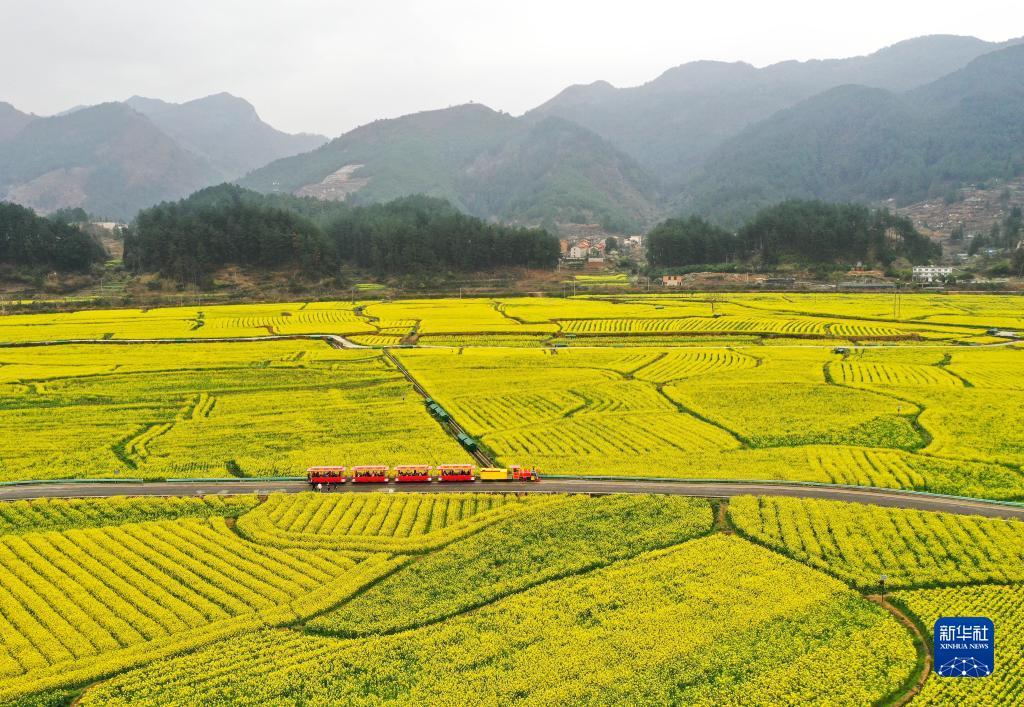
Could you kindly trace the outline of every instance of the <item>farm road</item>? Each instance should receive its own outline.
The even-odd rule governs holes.
[[[836,486],[775,483],[736,483],[713,481],[680,481],[546,477],[539,483],[494,482],[368,485],[346,484],[326,493],[409,492],[429,493],[476,492],[509,492],[587,494],[661,494],[724,498],[742,495],[778,496],[823,499],[909,509],[1024,520],[1024,506],[980,500],[928,495],[896,490]],[[48,498],[71,498],[125,496],[180,496],[287,493],[307,491],[311,488],[305,481],[255,480],[234,480],[138,482],[95,482],[11,484],[0,486],[0,501]]]

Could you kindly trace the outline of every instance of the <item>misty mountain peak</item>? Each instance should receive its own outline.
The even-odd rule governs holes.
[[[752,65],[745,62],[727,62],[707,60],[701,60],[687,63],[668,69],[655,79],[647,83],[643,87],[663,91],[683,91],[719,89],[724,82],[747,81],[759,71]]]

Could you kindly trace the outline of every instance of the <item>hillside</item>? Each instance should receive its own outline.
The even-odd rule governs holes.
[[[703,170],[691,181],[681,201],[687,210],[708,214],[730,223],[760,206],[786,198],[871,201],[893,198],[899,203],[919,200],[974,181],[1012,178],[1024,171],[1024,84],[1024,45],[1016,45],[978,58],[964,68],[917,89],[902,93],[850,85],[824,92],[748,128],[716,150]]]
[[[292,194],[366,205],[418,194],[445,199],[469,215],[513,224],[544,225],[589,223],[617,233],[644,230],[670,213],[697,213],[734,226],[763,206],[790,198],[903,204],[945,194],[965,184],[1010,179],[1021,173],[1022,40],[999,43],[949,35],[914,38],[857,58],[781,62],[762,68],[739,62],[697,61],[674,67],[644,85],[619,89],[604,81],[569,88],[519,118],[474,103],[374,121],[329,141],[318,135],[287,135],[264,122],[249,102],[224,92],[180,104],[136,96],[123,103],[80,108],[42,119],[0,103],[0,197],[44,211],[78,206],[104,218],[130,219],[139,209],[227,180],[261,192]]]
[[[13,138],[21,130],[35,118],[35,116],[21,112],[9,103],[4,102],[0,102],[0,142]]]
[[[612,232],[647,227],[667,212],[692,211],[735,225],[762,206],[790,197],[861,201],[920,199],[949,183],[1006,176],[1014,171],[999,156],[1006,145],[977,143],[969,135],[977,123],[994,137],[1019,115],[1001,92],[1014,81],[1013,66],[1002,75],[995,68],[1020,49],[1016,41],[992,44],[972,37],[930,36],[905,41],[858,58],[783,62],[759,69],[744,63],[696,61],[669,70],[643,86],[619,89],[606,82],[571,87],[519,119],[473,104],[374,122],[343,135],[315,151],[276,162],[239,180],[248,188],[370,203],[416,193],[442,197],[478,217],[525,223],[600,222]]]
[[[238,176],[273,159],[314,148],[326,139],[316,135],[287,135],[262,122],[250,103],[224,93],[179,105],[136,97],[126,102],[76,108],[46,119],[24,114],[8,104],[0,104],[0,197],[46,212],[65,207],[82,207],[100,217],[128,220],[140,209],[167,199],[180,198],[194,190]]]
[[[189,150],[205,157],[224,179],[233,179],[277,159],[317,148],[328,140],[324,136],[309,134],[288,134],[274,128],[261,120],[254,107],[249,102],[225,92],[179,104],[135,96],[124,102],[147,117],[159,128]]]
[[[353,130],[310,153],[280,160],[252,173],[238,182],[243,186],[265,192],[281,191],[332,199],[348,198],[354,203],[372,203],[417,193],[444,198],[473,215],[516,223],[602,220],[619,228],[636,228],[650,222],[655,210],[656,182],[634,161],[585,128],[557,119],[537,122],[517,119],[475,103],[379,121]]]
[[[60,116],[35,119],[9,140],[0,144],[0,198],[22,204],[44,212],[64,207],[80,206],[93,214],[118,218],[130,217],[140,206],[182,196],[215,179],[215,173],[203,159],[182,147],[145,117],[123,104],[107,103]]]
[[[759,69],[748,64],[705,61],[692,62],[668,70],[656,79],[637,87],[616,88],[604,81],[570,87],[529,113],[528,117],[558,116],[586,126],[632,156],[670,186],[680,189],[714,152],[716,148],[751,125],[816,94],[848,83],[900,92],[931,82],[966,65],[977,57],[1005,46],[970,37],[930,36],[904,41],[866,56],[843,59],[783,62]]]

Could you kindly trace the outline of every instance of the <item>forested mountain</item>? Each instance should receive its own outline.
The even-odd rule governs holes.
[[[128,218],[141,206],[187,194],[214,179],[216,174],[202,158],[185,149],[161,131],[148,119],[124,104],[106,103],[61,116],[34,119],[12,138],[0,144],[0,197],[44,211],[79,205],[95,215]]]
[[[310,153],[280,160],[248,175],[239,184],[262,191],[282,191],[328,198],[347,198],[354,203],[371,203],[419,193],[444,198],[472,215],[512,222],[538,223],[544,221],[604,221],[619,227],[639,228],[654,215],[655,181],[631,159],[585,128],[557,119],[538,122],[520,120],[475,103],[374,122],[351,131]]]
[[[23,267],[42,266],[63,271],[85,270],[94,263],[101,262],[107,257],[101,246],[88,235],[76,227],[66,223],[40,217],[30,210],[19,205],[0,202],[0,265]]]
[[[788,61],[758,69],[748,64],[705,61],[692,62],[670,69],[649,83],[629,88],[616,88],[605,82],[572,86],[528,114],[534,116],[559,116],[591,129],[633,157],[672,188],[679,189],[708,160],[717,147],[750,125],[816,94],[844,84],[856,84],[901,92],[934,80],[960,68],[977,57],[1005,46],[970,37],[930,36],[908,40],[863,57],[802,62]]]
[[[23,114],[7,104],[0,104],[0,197],[44,212],[64,207],[81,207],[104,218],[130,219],[140,208],[168,199],[179,198],[205,186],[236,177],[267,161],[315,147],[326,139],[310,135],[286,135],[262,122],[250,104],[225,93],[180,105],[149,99],[134,98],[125,103],[109,103],[75,109],[53,117],[37,117]]]
[[[970,121],[977,119],[992,136],[1013,117],[1013,103],[994,86],[1016,80],[1012,73],[999,79],[1000,60],[979,60],[1021,50],[1017,40],[999,44],[968,37],[932,36],[908,40],[860,58],[782,63],[758,69],[747,64],[700,61],[678,66],[641,87],[618,89],[605,82],[571,87],[519,120],[474,104],[373,123],[355,130],[310,153],[278,161],[245,177],[240,184],[262,191],[279,191],[370,203],[417,192],[438,196],[479,217],[522,223],[600,222],[613,231],[629,231],[653,222],[659,214],[684,211],[706,214],[734,226],[761,206],[789,197],[871,201],[890,197],[909,198],[932,193],[947,183],[1003,176],[1013,170],[998,162],[1000,146],[967,137]],[[964,104],[970,90],[991,93],[985,116],[975,116]],[[969,166],[957,164],[938,152],[964,157],[959,144],[971,152]],[[942,119],[926,120],[937,109]],[[959,120],[966,130],[953,130]]]
[[[310,134],[288,134],[274,128],[261,120],[251,103],[227,93],[220,93],[180,104],[170,103],[159,100],[134,96],[124,103],[149,118],[155,125],[185,148],[206,158],[224,180],[234,179],[249,171],[279,158],[312,150],[326,142],[327,137]]]
[[[476,103],[375,121],[319,146],[321,136],[284,134],[262,122],[249,102],[222,93],[179,105],[136,96],[123,103],[81,108],[60,116],[37,118],[0,103],[0,197],[44,211],[79,206],[100,217],[129,219],[141,208],[227,179],[263,193],[293,194],[365,205],[417,194],[445,199],[464,212],[480,218],[514,224],[600,223],[613,232],[641,231],[666,215],[695,213],[735,227],[761,207],[790,197],[873,203],[893,198],[901,202],[943,194],[962,184],[1011,177],[1021,172],[1024,47],[1018,40],[995,44],[969,37],[931,36],[905,41],[863,57],[780,63],[758,69],[748,64],[701,61],[675,67],[643,86],[619,89],[604,82],[572,87],[518,119]]]
[[[470,104],[442,110],[428,111],[390,120],[379,120],[346,133],[314,151],[277,161],[238,180],[245,187],[266,192],[277,191],[303,193],[329,198],[337,198],[352,193],[356,202],[376,202],[416,193],[445,198],[464,208],[459,196],[458,172],[471,163],[476,157],[500,144],[514,132],[515,118],[478,104]],[[360,167],[348,180],[328,179],[342,168],[356,165]]]
[[[903,202],[939,195],[964,183],[995,178],[1007,179],[1024,173],[1024,45],[1017,45],[982,56],[958,71],[904,94],[850,85],[826,91],[749,128],[719,148],[684,192],[683,208],[732,224],[758,207],[787,198],[818,198],[832,200],[876,201],[893,198]]]
[[[490,224],[464,214],[445,201],[423,196],[407,197],[382,204],[357,206],[278,194],[264,195],[227,184],[205,189],[181,201],[163,204],[141,211],[125,236],[125,264],[138,271],[157,271],[185,282],[204,282],[212,271],[227,264],[272,269],[294,267],[308,275],[335,274],[341,264],[355,265],[385,275],[442,268],[467,271],[504,267],[552,267],[558,259],[558,241],[545,231]]]

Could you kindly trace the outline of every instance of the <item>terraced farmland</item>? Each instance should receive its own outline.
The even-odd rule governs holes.
[[[516,700],[721,703],[756,694],[758,703],[827,698],[840,705],[879,700],[899,692],[916,667],[911,635],[890,615],[832,578],[731,535],[712,534],[712,507],[703,499],[638,497],[562,498],[522,505],[519,511],[411,562],[375,554],[362,562],[343,553],[290,549],[224,537],[223,520],[185,519],[45,534],[65,550],[44,550],[61,562],[48,570],[45,558],[26,549],[32,534],[0,539],[23,554],[24,570],[71,588],[71,577],[87,578],[71,566],[102,562],[105,570],[94,569],[112,602],[114,588],[130,596],[166,572],[195,573],[196,580],[176,595],[157,590],[139,594],[130,614],[120,618],[140,635],[128,633],[104,604],[106,592],[83,602],[76,630],[94,635],[93,653],[51,655],[55,662],[24,669],[31,653],[20,642],[28,633],[19,625],[0,637],[8,662],[0,679],[0,696],[39,695],[40,700],[79,697],[83,704],[234,703],[419,702],[447,695],[456,703],[483,698],[504,702]],[[304,523],[312,532],[299,532],[299,517],[313,518],[326,507],[348,508],[344,495],[270,497],[267,513],[311,540],[323,535],[323,524]],[[333,609],[312,620],[312,608],[281,613],[268,604],[324,607],[317,585],[332,587]],[[192,617],[194,628],[180,635],[144,617]],[[205,584],[221,566],[238,568],[238,586]],[[85,542],[92,537],[106,552],[130,545],[115,561]],[[372,494],[396,509],[407,506],[403,496]],[[856,670],[830,658],[837,653],[858,655]],[[187,540],[190,556],[172,553],[171,537]],[[585,659],[591,670],[564,672],[564,665]],[[479,499],[489,513],[510,502]],[[454,670],[444,658],[455,649],[462,657]],[[251,564],[256,552],[267,557],[261,570]],[[291,615],[289,632],[271,628]],[[820,677],[813,684],[801,679],[807,669]],[[306,680],[311,671],[324,679]],[[396,636],[394,629],[415,626]]]
[[[79,698],[82,704],[266,703],[271,704],[422,702],[444,696],[452,702],[683,702],[690,704],[816,702],[856,705],[896,699],[921,678],[913,634],[892,615],[859,593],[872,590],[873,573],[888,570],[897,603],[927,626],[936,615],[989,613],[1006,634],[1000,653],[1008,667],[990,680],[954,684],[929,676],[919,699],[928,704],[1014,702],[1024,696],[1010,666],[1020,647],[1013,628],[1020,625],[1022,523],[836,503],[750,497],[733,499],[718,520],[713,503],[688,497],[368,494],[335,493],[217,499],[110,499],[33,502],[0,506],[7,520],[0,537],[0,699],[52,704]],[[566,671],[583,659],[591,670]],[[741,533],[726,534],[731,521]]]
[[[730,501],[730,519],[743,534],[866,589],[877,587],[880,575],[886,575],[889,587],[1024,582],[1024,523],[1009,520],[987,519],[803,499],[741,497]]]
[[[942,346],[983,336],[986,316],[1010,326],[1015,298],[909,297],[904,318],[894,320],[877,297],[732,294],[701,296],[631,295],[566,299],[527,298],[346,303],[297,303],[0,317],[0,339],[60,339],[102,330],[101,337],[177,336],[186,324],[193,337],[314,333],[350,334],[356,343],[377,348],[412,340],[422,347],[396,352],[413,375],[500,463],[539,466],[544,472],[718,478],[766,478],[876,485],[1001,498],[1024,498],[1024,442],[1013,431],[1024,425],[1024,354],[1019,347]],[[457,443],[418,406],[419,396],[376,350],[341,352],[315,340],[239,343],[0,349],[0,429],[20,442],[0,451],[0,479],[94,476],[265,476],[298,474],[310,464],[443,463],[468,459]],[[892,343],[885,347],[856,347],[848,341]]]
[[[543,499],[528,498],[522,499],[506,495],[462,495],[448,494],[436,496],[415,494],[359,495],[330,495],[305,494],[291,497],[276,497],[240,520],[237,526],[240,534],[254,541],[280,547],[332,548],[341,550],[364,551],[382,550],[417,553],[433,549],[539,504]]]
[[[685,343],[711,335],[724,343],[746,339],[770,342],[779,338],[832,341],[982,341],[990,328],[1024,329],[1024,318],[1015,296],[917,295],[903,298],[898,317],[894,317],[891,295],[792,295],[733,293],[724,295],[639,295],[589,296],[567,299],[518,298],[379,302],[300,302],[272,304],[189,306],[142,310],[90,311],[50,314],[20,314],[0,318],[0,343],[44,340],[257,337],[271,335],[329,334],[363,336],[406,336],[413,332],[470,345],[486,345],[488,338],[537,342],[546,338],[571,342],[574,337],[605,341],[608,336],[638,338],[654,346],[666,341]]]
[[[936,366],[907,364],[863,363],[841,361],[829,365],[829,375],[838,382],[854,385],[861,384],[897,387],[904,386],[930,386],[961,387],[965,386],[965,381]]]
[[[337,463],[353,464],[452,463],[470,458],[427,414],[411,385],[376,352],[334,350],[322,342],[273,341],[254,344],[227,343],[120,346],[68,346],[45,349],[0,349],[0,403],[0,435],[18,442],[0,447],[0,480],[25,478],[193,476],[204,477],[296,475],[313,465]]]
[[[540,351],[497,349],[403,350],[397,354],[417,379],[503,463],[527,463],[553,473],[616,474],[702,478],[772,478],[904,488],[1000,498],[1024,498],[1021,441],[1007,422],[1019,418],[1017,381],[1024,373],[1004,365],[1005,387],[993,380],[979,387],[958,371],[959,356],[984,357],[985,351],[945,352],[931,348],[859,349],[852,354],[836,353],[826,347],[767,347],[667,349],[648,348]],[[1024,362],[1024,350],[1005,348],[992,350],[1001,360]],[[962,414],[963,406],[974,406],[972,416]]]
[[[924,651],[895,608],[873,596],[884,573],[893,604],[926,630],[939,615],[991,615],[1000,627],[996,676],[976,681],[923,680],[922,704],[1014,704],[1024,701],[1020,675],[1024,534],[1021,522],[786,498],[581,497],[529,494],[306,493],[263,497],[0,502],[0,704],[237,704],[523,703],[864,704],[895,702],[921,681]],[[74,339],[187,338],[204,342],[0,347],[0,478],[295,476],[312,464],[438,464],[471,460],[448,429],[432,418],[396,361],[500,464],[525,463],[549,474],[787,480],[916,490],[1024,501],[1024,349],[987,328],[1024,328],[1018,298],[930,296],[906,297],[900,318],[893,318],[891,298],[761,293],[248,305],[0,316],[0,344]],[[220,342],[217,338],[342,334],[369,349],[339,351],[323,340]],[[384,353],[401,340],[420,344]]]

